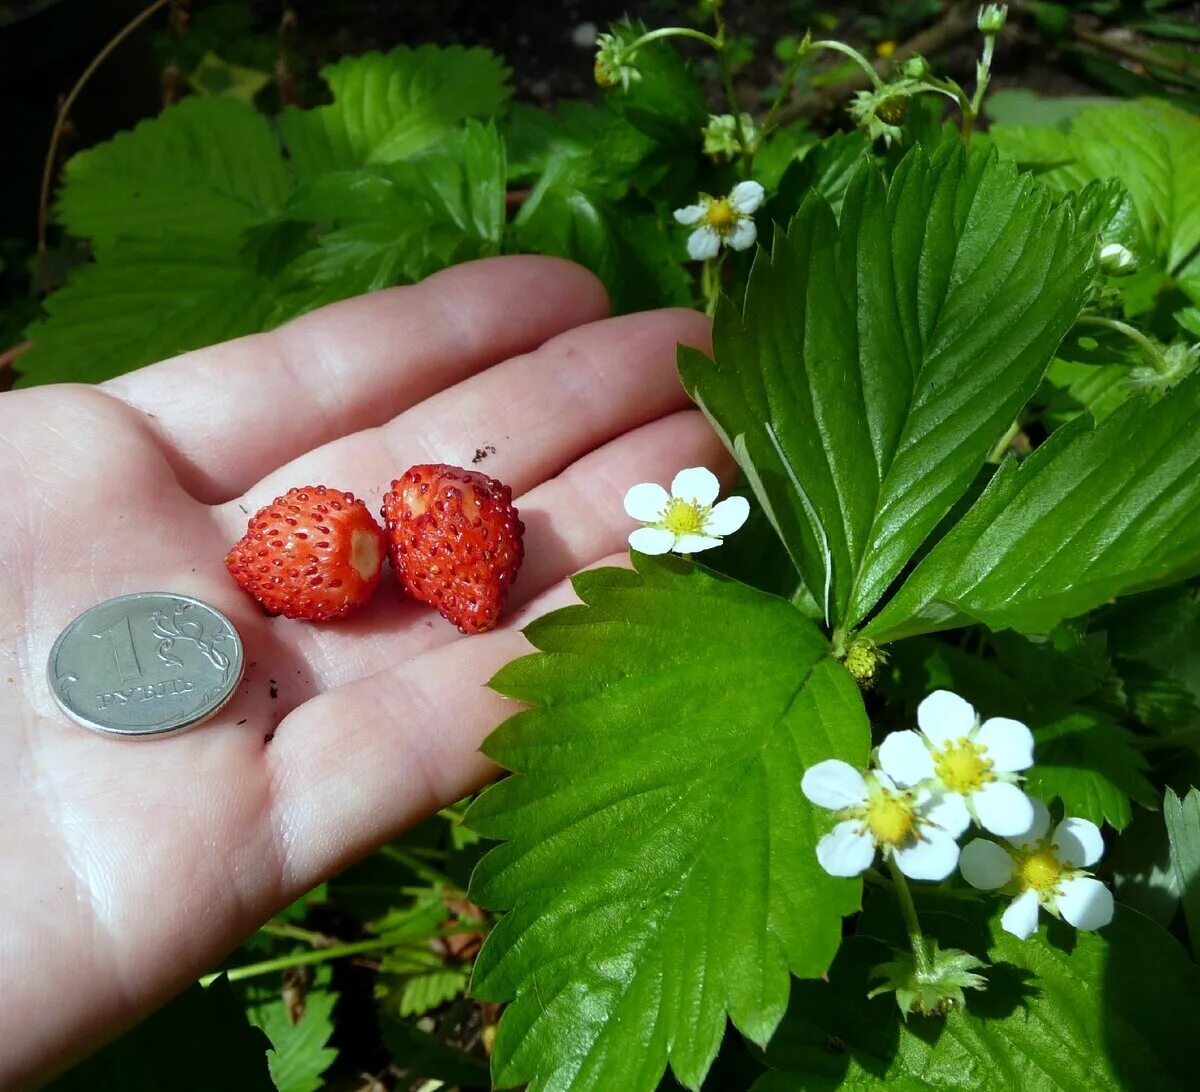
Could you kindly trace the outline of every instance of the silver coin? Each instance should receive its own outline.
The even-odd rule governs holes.
[[[49,656],[48,671],[51,692],[61,708],[80,725],[107,734],[138,737],[161,736],[193,727],[217,712],[230,698],[241,679],[244,666],[243,643],[229,619],[209,605],[193,597],[171,593],[138,593],[111,599],[88,609],[61,632]]]

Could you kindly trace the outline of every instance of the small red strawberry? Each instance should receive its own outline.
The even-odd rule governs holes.
[[[257,512],[250,520],[245,536],[231,549],[224,562],[238,584],[272,613],[316,621],[340,618],[368,601],[378,584],[387,546],[383,532],[364,503],[350,494],[321,485],[294,489]]]
[[[511,488],[486,475],[443,464],[420,464],[409,469],[384,496],[382,510],[393,569],[406,593],[433,606],[463,633],[482,633],[496,625],[509,586],[514,582],[524,554],[522,537],[525,529],[512,502]]]

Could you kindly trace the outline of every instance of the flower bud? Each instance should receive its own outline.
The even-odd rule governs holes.
[[[1097,257],[1101,269],[1106,275],[1117,276],[1133,272],[1137,265],[1136,257],[1129,249],[1119,243],[1114,242],[1101,245]]]
[[[744,148],[739,138],[738,126],[732,114],[711,115],[703,131],[703,153],[717,162],[731,162],[739,153],[754,148],[756,133],[756,128],[753,118],[747,113],[742,113],[740,118],[741,126],[741,134],[748,148]]]
[[[905,61],[901,69],[901,73],[905,78],[915,80],[925,80],[931,73],[930,65],[924,57],[918,54]]]
[[[1007,15],[1007,5],[990,3],[980,9],[977,18],[977,25],[980,32],[987,36],[994,36],[1005,26]]]

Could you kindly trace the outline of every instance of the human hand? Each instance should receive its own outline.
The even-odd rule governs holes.
[[[210,969],[258,925],[311,887],[495,773],[476,747],[511,708],[484,684],[499,666],[529,650],[518,630],[534,616],[573,601],[568,575],[622,552],[629,525],[621,510],[624,491],[636,481],[667,480],[683,465],[729,466],[715,436],[688,403],[673,368],[677,340],[707,347],[707,322],[693,311],[667,311],[604,320],[604,292],[584,269],[553,259],[515,256],[459,266],[424,282],[327,307],[275,331],[204,349],[97,387],[46,386],[0,396],[0,478],[5,484],[5,557],[0,592],[0,857],[14,887],[0,909],[0,1023],[6,1029],[0,1086],[20,1085],[66,1065]],[[526,529],[526,559],[499,628],[464,639],[430,609],[400,598],[388,576],[370,605],[343,622],[319,625],[268,617],[230,579],[222,559],[254,510],[295,485],[322,484],[352,491],[376,510],[382,493],[409,464],[431,461],[471,466],[478,449],[483,470],[511,485]],[[235,697],[216,718],[178,737],[146,742],[96,736],[70,723],[53,703],[44,674],[49,649],[62,626],[101,599],[149,589],[196,595],[230,616],[243,638],[249,670]]]

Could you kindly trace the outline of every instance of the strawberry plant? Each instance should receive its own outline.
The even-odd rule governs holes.
[[[740,467],[732,496],[703,468],[683,467],[671,485],[625,482],[631,566],[579,573],[575,603],[528,625],[529,654],[500,669],[490,686],[513,703],[483,749],[508,775],[437,821],[397,840],[265,926],[219,973],[63,1082],[146,1068],[181,1020],[228,1047],[206,1078],[253,1088],[316,1089],[337,1066],[339,990],[328,965],[367,958],[388,1088],[527,1087],[535,1092],[650,1092],[657,1088],[1183,1089],[1193,1084],[1190,1033],[1200,1022],[1200,335],[1200,124],[1186,99],[1063,100],[1045,122],[988,120],[988,90],[1017,15],[990,3],[970,19],[975,69],[962,81],[915,53],[875,65],[842,39],[780,34],[778,83],[759,102],[742,101],[723,4],[708,2],[697,26],[612,25],[595,42],[597,98],[544,109],[513,100],[507,65],[487,49],[421,46],[346,58],[324,70],[330,102],[264,117],[245,100],[199,93],[68,162],[54,208],[63,231],[90,242],[92,259],[47,299],[18,363],[22,384],[97,380],[475,258],[522,250],[576,259],[602,278],[617,312],[685,305],[712,315],[712,353],[680,348],[679,379]],[[423,464],[396,480],[383,502],[392,564],[407,590],[471,634],[492,627],[524,553],[510,490],[476,471]],[[350,496],[330,556],[311,562],[346,592],[295,614],[329,618],[366,600],[378,579],[385,536]],[[268,602],[272,535],[289,497],[255,517],[228,564]],[[819,132],[793,106],[834,59],[849,83],[839,131]],[[1019,13],[1033,27],[1061,6],[1040,3]],[[697,71],[715,65],[718,106]]]

